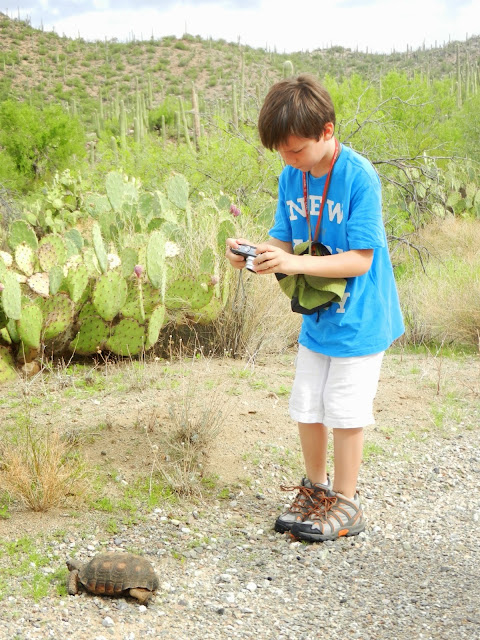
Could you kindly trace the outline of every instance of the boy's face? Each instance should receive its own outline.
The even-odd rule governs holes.
[[[329,165],[332,155],[332,149],[331,142],[333,139],[333,126],[332,132],[325,130],[318,140],[311,138],[303,138],[292,135],[288,137],[286,143],[279,145],[277,149],[285,163],[304,172],[310,172],[314,175],[322,175],[328,171]]]

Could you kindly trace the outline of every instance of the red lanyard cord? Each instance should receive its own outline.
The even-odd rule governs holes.
[[[314,236],[312,241],[312,236],[310,216],[308,201],[308,188],[306,172],[302,172],[303,188],[303,193],[305,208],[309,234],[310,251],[311,253],[311,243],[316,242],[319,234],[321,221],[324,207],[327,197],[333,167],[338,157],[340,146],[336,138],[335,139],[335,150],[331,162],[324,186],[320,208]]]

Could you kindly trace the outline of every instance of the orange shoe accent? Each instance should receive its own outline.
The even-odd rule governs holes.
[[[348,529],[343,529],[339,531],[338,534],[339,537],[347,535],[349,531]]]

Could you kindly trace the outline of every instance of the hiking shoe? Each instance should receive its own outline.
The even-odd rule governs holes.
[[[329,540],[335,540],[340,537],[357,535],[366,528],[358,493],[350,500],[341,494],[328,490],[304,518],[303,521],[296,521],[291,528],[291,534],[298,539],[313,542],[321,542]]]
[[[302,522],[304,518],[314,507],[322,496],[331,489],[331,481],[327,475],[327,484],[324,485],[319,483],[313,485],[308,478],[303,478],[300,486],[295,486],[289,487],[285,486],[281,486],[282,491],[292,491],[297,490],[297,494],[288,510],[279,516],[275,522],[274,529],[276,532],[283,533],[291,530],[292,526],[298,522]]]

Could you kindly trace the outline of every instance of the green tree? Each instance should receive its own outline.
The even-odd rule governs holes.
[[[53,172],[62,170],[68,166],[73,156],[80,158],[85,154],[85,138],[82,127],[78,119],[70,117],[59,105],[50,105],[41,110],[25,103],[8,100],[0,104],[0,147],[3,153],[9,156],[17,172],[29,182],[39,179],[44,179]]]

